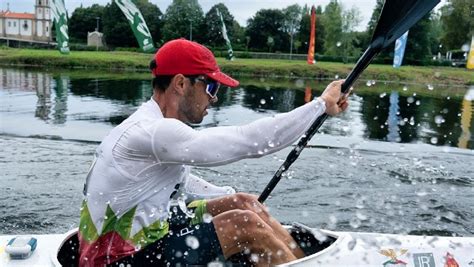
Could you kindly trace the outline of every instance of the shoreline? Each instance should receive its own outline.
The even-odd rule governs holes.
[[[129,72],[137,74],[149,73],[148,64],[153,55],[133,52],[85,51],[72,51],[70,55],[62,55],[56,50],[23,49],[11,48],[0,48],[0,66],[9,67],[40,67],[69,69],[74,70],[95,70]],[[233,61],[228,61],[223,58],[217,58],[218,64],[224,72],[240,77],[265,78],[278,79],[282,78],[289,79],[313,79],[324,80],[345,78],[355,64],[348,64],[328,62],[319,62],[314,65],[308,65],[306,61],[288,60],[254,59],[237,59]],[[463,86],[474,85],[474,71],[460,68],[427,66],[406,66],[396,69],[389,65],[371,64],[358,79],[363,80],[373,80],[390,83],[390,82],[413,84],[431,84],[441,86]]]

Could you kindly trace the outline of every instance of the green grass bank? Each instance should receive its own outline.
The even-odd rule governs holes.
[[[153,55],[131,52],[87,51],[72,51],[70,55],[61,55],[57,50],[18,49],[2,47],[0,51],[0,66],[39,66],[55,68],[121,70],[143,73],[148,72],[148,65]],[[337,77],[343,78],[352,70],[353,64],[348,64],[325,62],[318,62],[313,65],[309,65],[304,61],[277,60],[265,59],[237,59],[233,61],[228,61],[222,58],[218,58],[218,63],[225,72],[241,77],[286,78],[321,79],[333,79]],[[372,80],[424,84],[462,86],[474,84],[474,71],[460,68],[442,67],[433,67],[403,66],[397,70],[388,65],[379,65],[373,64],[361,75],[360,80]]]

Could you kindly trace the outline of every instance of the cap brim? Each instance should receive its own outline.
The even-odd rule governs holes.
[[[214,72],[206,74],[209,78],[213,79],[226,86],[231,87],[236,87],[239,85],[239,81],[238,81],[223,73],[219,71],[220,72]]]

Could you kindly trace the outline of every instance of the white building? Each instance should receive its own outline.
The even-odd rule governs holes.
[[[52,42],[52,16],[49,4],[50,0],[34,0],[36,1],[34,14],[28,13],[16,13],[9,10],[4,11],[0,11],[0,38],[4,39],[43,42]]]

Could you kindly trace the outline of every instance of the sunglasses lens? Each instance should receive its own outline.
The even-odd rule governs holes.
[[[207,84],[207,88],[206,90],[208,94],[212,97],[215,97],[217,94],[218,90],[220,86],[221,85],[217,82],[213,81]]]

